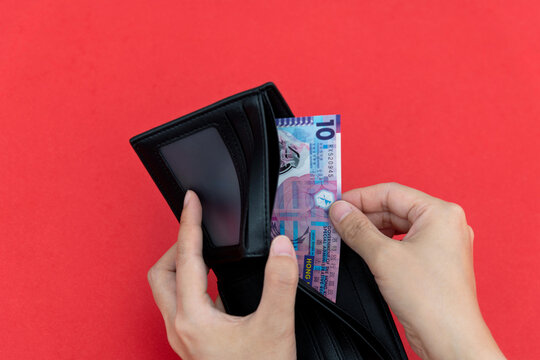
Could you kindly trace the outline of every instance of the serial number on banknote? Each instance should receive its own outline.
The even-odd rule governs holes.
[[[305,117],[276,119],[276,125],[278,130],[280,150],[280,172],[272,220],[272,232],[274,236],[280,234],[287,235],[294,244],[301,279],[332,301],[336,300],[340,247],[340,238],[330,221],[328,211],[332,203],[341,197],[340,147],[341,143],[340,124],[340,115],[324,115]]]

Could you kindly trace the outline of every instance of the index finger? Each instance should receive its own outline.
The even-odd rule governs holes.
[[[364,213],[389,212],[409,221],[412,224],[430,207],[440,202],[441,200],[415,189],[396,183],[384,183],[362,188],[354,189],[343,194],[342,198],[356,206]]]
[[[151,268],[148,273],[148,279],[155,301],[165,320],[169,320],[172,319],[176,309],[176,268],[175,261],[177,250],[176,242]]]

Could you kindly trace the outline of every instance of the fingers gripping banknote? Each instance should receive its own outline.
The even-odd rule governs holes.
[[[274,236],[281,234],[287,235],[292,241],[296,252],[300,277],[319,292],[334,302],[336,298],[340,248],[340,238],[330,222],[328,210],[334,201],[341,198],[340,145],[340,115],[326,115],[321,116],[275,119],[278,130],[281,162],[279,179],[272,219],[272,232]]]

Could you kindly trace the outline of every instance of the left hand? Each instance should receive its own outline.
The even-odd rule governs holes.
[[[225,313],[218,297],[215,304],[207,293],[207,269],[202,256],[202,208],[198,198],[194,192],[188,191],[185,198],[180,224],[178,240],[149,271],[148,278],[157,305],[164,319],[169,342],[174,351],[185,360],[226,359],[296,359],[296,350],[294,320],[294,308],[298,276],[297,262],[291,241],[285,236],[277,236],[272,243],[266,267],[263,293],[258,309],[253,313],[245,317],[232,316]]]

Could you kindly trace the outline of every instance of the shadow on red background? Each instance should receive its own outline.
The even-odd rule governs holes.
[[[278,2],[134,1],[5,1],[0,6],[0,185],[0,359],[175,359],[146,281],[146,271],[175,240],[177,227],[174,217],[129,146],[129,137],[234,93],[274,80],[297,115],[342,113],[344,190],[385,181],[397,181],[462,205],[475,232],[475,258],[479,299],[485,318],[505,354],[512,358],[540,358],[537,329],[540,286],[538,279],[540,167],[540,6],[535,1],[489,2],[352,1],[329,5],[321,1]]]

